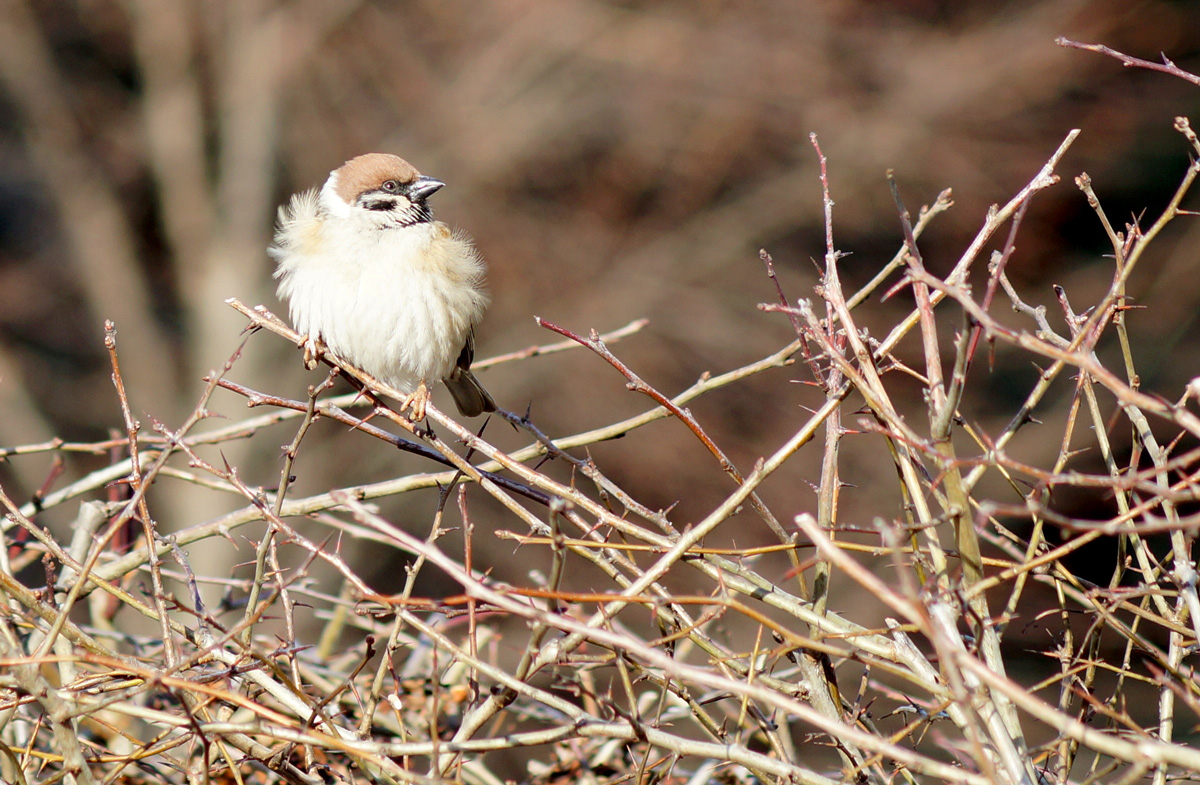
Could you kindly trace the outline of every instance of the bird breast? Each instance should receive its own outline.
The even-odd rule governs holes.
[[[437,381],[449,375],[473,325],[481,318],[487,299],[482,285],[485,266],[470,241],[438,221],[391,228],[357,225],[354,220],[325,218],[293,202],[291,215],[282,220],[274,254],[278,260],[279,294],[288,301],[294,326],[303,333],[320,336],[334,353],[403,392],[411,392],[420,381]]]

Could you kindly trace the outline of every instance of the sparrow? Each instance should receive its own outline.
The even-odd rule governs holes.
[[[374,153],[353,158],[332,172],[322,187],[295,195],[287,206],[280,208],[277,230],[269,253],[276,264],[279,297],[287,301],[293,326],[305,337],[305,363],[314,363],[320,346],[404,394],[401,411],[410,408],[413,421],[423,420],[432,384],[444,380],[461,414],[471,417],[497,409],[493,400],[470,370],[474,352],[474,329],[489,302],[484,287],[485,265],[470,237],[434,220],[427,200],[445,185],[442,181],[422,175],[410,163],[394,155]]]

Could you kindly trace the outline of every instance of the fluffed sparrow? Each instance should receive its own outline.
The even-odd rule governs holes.
[[[420,174],[412,165],[395,155],[374,153],[356,157],[332,172],[323,187],[295,195],[279,213],[279,223],[270,253],[277,263],[278,294],[288,302],[291,319],[297,331],[306,336],[306,359],[319,341],[342,359],[407,395],[401,410],[411,407],[413,420],[423,419],[431,384],[444,380],[460,412],[467,417],[496,409],[492,399],[470,370],[474,349],[474,329],[488,302],[483,286],[485,264],[468,236],[434,220],[426,200],[444,186],[443,182]]]

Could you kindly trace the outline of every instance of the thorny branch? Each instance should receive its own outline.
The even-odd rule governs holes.
[[[1065,328],[1024,298],[1007,272],[1020,262],[1018,231],[1039,216],[1033,195],[1053,185],[1073,131],[1024,189],[989,215],[948,276],[938,277],[919,243],[924,227],[952,205],[946,191],[912,223],[897,191],[898,251],[859,292],[843,292],[832,207],[837,175],[816,144],[826,216],[820,301],[793,300],[764,252],[777,301],[762,310],[787,314],[795,342],[672,396],[651,385],[609,345],[644,328],[640,321],[605,336],[542,323],[569,340],[478,363],[519,362],[586,346],[653,403],[637,416],[569,436],[545,432],[526,414],[500,413],[515,429],[468,429],[431,405],[427,422],[413,423],[388,404],[400,395],[326,352],[331,372],[304,397],[243,380],[241,347],[207,382],[182,425],[142,428],[113,343],[110,354],[123,435],[92,443],[57,440],[0,448],[4,461],[86,455],[89,468],[55,488],[62,467],[24,504],[0,490],[5,516],[0,625],[0,775],[5,781],[182,782],[221,778],[299,783],[347,780],[498,785],[498,754],[521,756],[531,785],[570,781],[792,783],[864,782],[1065,783],[1069,778],[1166,779],[1200,771],[1200,751],[1175,737],[1200,706],[1193,666],[1200,624],[1192,546],[1200,453],[1193,391],[1153,391],[1141,380],[1125,290],[1154,239],[1176,218],[1199,170],[1188,166],[1167,209],[1148,226],[1113,227],[1101,206],[1103,192],[1081,174],[1078,182],[1114,252],[1111,286],[1085,309],[1075,291],[1058,292]],[[689,402],[782,367],[811,374],[812,409],[771,424],[775,447],[745,472],[735,467],[727,437],[701,424]],[[714,490],[716,501],[695,516],[638,499],[683,468],[655,456],[647,426],[660,420],[700,442],[732,482]],[[387,444],[418,469],[377,481],[312,490],[304,461],[332,429],[361,445]],[[990,431],[969,417],[987,370],[973,360],[983,340],[994,358],[1048,362],[1004,426]],[[230,512],[158,532],[152,486],[172,483],[224,499]],[[621,437],[646,443],[646,478],[614,477],[588,448]],[[1124,554],[1106,586],[1073,571],[1071,558],[1100,537],[1118,538]],[[1050,631],[1053,677],[1035,683],[1012,636],[1022,625]],[[268,473],[228,461],[222,449],[234,441],[273,440],[282,450]],[[1056,495],[1067,488],[1113,499],[1114,514],[1085,521],[1058,507]],[[268,331],[297,346],[302,338],[267,311],[233,302],[258,342]],[[887,450],[894,476],[855,477],[856,450]],[[880,330],[873,298],[912,293],[911,310]],[[980,297],[966,283],[990,240],[1001,236]],[[1038,417],[1048,449],[1031,458],[1013,439]],[[870,498],[872,518],[848,521],[840,500],[850,492]],[[70,544],[59,544],[55,518],[81,500]],[[215,395],[245,404],[245,415],[224,422],[212,415]],[[338,375],[353,377],[371,394],[333,395]],[[814,515],[789,491],[807,482],[818,492]],[[904,400],[914,378],[923,386],[926,418]],[[900,343],[916,327],[922,358],[912,360]],[[1061,417],[1044,402],[1055,390],[1071,401]],[[116,534],[141,521],[142,540],[123,545]],[[222,560],[199,562],[199,546],[219,548]],[[1088,447],[1103,458],[1099,471],[1079,459]],[[820,459],[802,453],[825,430]],[[1120,370],[1105,363],[1111,345],[1120,348]],[[798,389],[776,372],[781,397]],[[480,526],[485,513],[511,525]]]

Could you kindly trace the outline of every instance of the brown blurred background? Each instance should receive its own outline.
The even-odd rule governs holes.
[[[807,135],[816,131],[829,161],[836,236],[848,282],[863,283],[896,251],[901,236],[883,173],[894,168],[911,211],[952,186],[957,206],[936,222],[922,243],[928,266],[948,271],[978,228],[989,204],[1006,201],[1031,178],[1072,127],[1084,130],[1060,168],[1066,182],[1035,200],[1009,271],[1031,301],[1051,302],[1050,283],[1061,283],[1082,308],[1107,288],[1111,274],[1103,232],[1069,178],[1087,170],[1114,223],[1158,213],[1186,169],[1189,147],[1171,127],[1175,115],[1200,116],[1200,90],[1170,76],[1125,69],[1112,59],[1054,46],[1055,35],[1105,44],[1151,60],[1164,51],[1185,69],[1200,70],[1200,3],[1158,0],[625,2],[590,0],[363,2],[236,0],[5,0],[0,15],[0,444],[102,438],[121,421],[102,344],[102,322],[113,319],[135,413],[176,427],[201,394],[201,376],[234,353],[244,321],[222,302],[232,296],[277,310],[266,253],[276,208],[292,192],[318,185],[341,161],[365,151],[394,151],[450,185],[434,201],[439,218],[472,232],[489,263],[494,303],[478,334],[480,358],[555,339],[532,322],[535,314],[576,330],[607,330],[649,316],[648,328],[614,347],[645,379],[668,393],[770,353],[793,337],[785,318],[755,309],[776,296],[756,252],[770,250],[791,298],[810,296],[824,248],[816,160]],[[1132,316],[1144,386],[1173,398],[1195,369],[1200,231],[1181,220],[1158,243],[1130,289],[1149,317]],[[553,436],[598,426],[647,407],[609,367],[582,351],[497,367],[483,378],[503,406],[525,409]],[[664,422],[592,451],[606,472],[653,508],[681,502],[674,517],[681,525],[702,515],[730,490],[727,479],[678,423]],[[744,470],[787,438],[818,399],[799,368],[776,371],[705,398],[692,409]],[[371,441],[325,424],[301,451],[298,494],[430,468]],[[1027,357],[1000,357],[993,372],[978,364],[970,414],[994,433],[1012,415],[1036,374]],[[255,336],[231,377],[292,398],[317,379],[283,341]],[[848,447],[842,477],[865,490],[846,490],[841,517],[850,525],[881,512],[869,479],[891,468],[876,444],[860,454]],[[764,492],[782,521],[812,506],[819,447],[800,455]],[[274,485],[280,448],[294,432],[281,429],[263,441],[222,447],[250,484]],[[14,498],[27,499],[47,478],[51,459],[43,455],[0,466],[0,480]],[[169,526],[191,525],[217,513],[210,494],[158,512]],[[904,297],[863,309],[863,324],[885,330],[910,306]],[[388,514],[428,519],[436,497],[385,503]],[[243,401],[222,392],[213,409],[243,417]],[[741,542],[769,539],[757,522],[738,531]],[[523,439],[493,425],[489,434],[510,446]],[[911,417],[923,417],[919,390],[913,386]],[[96,465],[73,457],[69,477]]]

